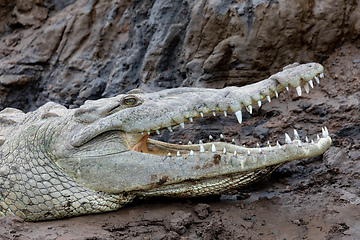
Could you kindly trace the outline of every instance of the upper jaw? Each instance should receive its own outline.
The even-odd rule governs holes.
[[[320,64],[314,63],[298,65],[285,68],[285,70],[274,75],[260,82],[242,87],[230,87],[222,89],[211,89],[183,88],[166,90],[155,93],[140,95],[144,100],[143,104],[133,108],[129,108],[99,119],[92,123],[84,126],[76,135],[72,136],[70,142],[72,146],[76,147],[80,146],[100,134],[107,131],[116,130],[138,134],[138,133],[147,134],[165,129],[172,131],[172,127],[176,125],[185,126],[185,122],[192,122],[194,118],[200,117],[207,114],[215,114],[222,112],[226,115],[228,110],[234,112],[239,122],[242,123],[242,114],[241,109],[245,108],[252,114],[252,104],[261,105],[263,101],[271,101],[271,97],[277,97],[280,92],[290,87],[295,87],[299,95],[302,95],[301,85],[304,85],[305,91],[308,92],[310,87],[322,76],[323,68]]]

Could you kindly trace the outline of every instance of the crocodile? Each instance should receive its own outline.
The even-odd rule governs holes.
[[[96,100],[87,100],[80,108],[69,109],[57,103],[49,102],[32,112],[25,113],[12,107],[0,111],[0,216],[16,215],[28,221],[41,221],[115,210],[131,202],[136,198],[143,199],[156,196],[179,197],[197,197],[221,194],[247,185],[269,174],[282,164],[289,161],[320,155],[330,147],[331,139],[326,128],[322,128],[322,135],[310,141],[301,140],[295,130],[293,140],[285,133],[285,144],[250,148],[220,141],[195,144],[180,145],[163,142],[148,137],[163,130],[172,132],[175,128],[182,128],[204,115],[216,115],[234,112],[238,122],[242,122],[242,110],[252,112],[252,105],[268,101],[290,87],[296,88],[297,94],[302,95],[302,86],[306,92],[323,76],[323,65],[316,63],[289,65],[279,72],[262,81],[241,87],[232,86],[220,89],[180,87],[151,93],[145,93],[136,89],[118,96]]]

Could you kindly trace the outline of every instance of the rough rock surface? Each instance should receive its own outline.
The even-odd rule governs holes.
[[[114,1],[78,0],[51,1],[20,0],[0,2],[0,10],[3,14],[0,18],[0,109],[9,106],[31,111],[50,100],[72,107],[81,105],[85,100],[111,96],[136,88],[140,88],[150,91],[181,86],[222,87],[226,85],[242,85],[257,80],[279,70],[284,66],[295,61],[304,62],[324,60],[338,46],[345,42],[358,40],[360,33],[360,7],[356,1],[339,1],[335,0],[323,1],[294,0],[280,1],[269,0],[251,1],[240,0],[204,1],[185,0],[167,1],[162,0],[128,1]]]

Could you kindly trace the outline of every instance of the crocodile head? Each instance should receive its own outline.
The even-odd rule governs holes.
[[[312,79],[322,76],[323,67],[315,62],[302,65],[295,64],[263,81],[243,87],[228,87],[223,89],[181,88],[166,90],[154,93],[143,93],[135,91],[110,98],[87,102],[79,108],[72,111],[67,120],[55,123],[61,126],[61,131],[55,126],[56,132],[52,132],[49,150],[55,162],[78,182],[90,189],[113,194],[126,193],[142,196],[164,195],[169,196],[201,196],[220,193],[248,183],[273,170],[279,165],[288,161],[319,155],[329,148],[331,141],[326,129],[323,129],[323,137],[312,143],[301,142],[299,139],[291,140],[287,137],[287,145],[259,148],[247,148],[223,142],[183,145],[172,144],[150,139],[149,134],[163,130],[172,131],[172,127],[178,125],[184,127],[202,115],[234,112],[239,122],[242,122],[242,109],[247,108],[251,113],[252,105],[267,101],[288,87],[295,87],[300,95],[302,84],[307,92],[310,84],[312,86]]]

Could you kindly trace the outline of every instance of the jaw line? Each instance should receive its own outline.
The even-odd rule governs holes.
[[[331,143],[331,139],[328,134],[328,131],[325,126],[322,131],[322,137],[310,142],[308,141],[302,142],[297,135],[292,141],[286,133],[286,142],[284,145],[280,145],[278,141],[275,146],[271,146],[268,142],[268,146],[264,147],[256,146],[258,147],[250,148],[243,146],[239,146],[231,143],[221,142],[213,142],[197,144],[181,145],[163,142],[161,141],[150,139],[147,134],[141,137],[139,141],[131,147],[129,146],[130,150],[146,154],[173,157],[202,155],[212,157],[216,154],[220,154],[226,155],[230,153],[234,156],[239,155],[257,156],[282,152],[291,151],[295,148],[304,149],[323,149],[320,151],[325,151]],[[317,154],[311,154],[307,153],[305,157],[310,157]],[[133,134],[127,134],[128,136]]]

